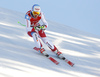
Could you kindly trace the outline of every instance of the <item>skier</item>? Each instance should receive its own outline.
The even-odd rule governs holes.
[[[43,12],[41,12],[41,9],[39,5],[38,4],[34,4],[32,7],[32,9],[27,12],[25,16],[26,24],[26,28],[27,34],[31,37],[33,37],[36,47],[34,48],[38,48],[40,51],[42,48],[43,47],[41,42],[40,39],[51,49],[51,51],[55,53],[59,58],[63,59],[64,58],[62,54],[57,48],[56,46],[51,43],[53,42],[50,42],[47,38],[46,33],[45,35],[44,29],[45,31],[48,26],[48,24],[46,20],[45,19]],[[42,21],[42,25],[38,22],[41,20]]]

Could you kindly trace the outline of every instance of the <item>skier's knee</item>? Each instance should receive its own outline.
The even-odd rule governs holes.
[[[54,44],[53,48],[50,48],[52,52],[56,51],[57,49],[55,45]]]

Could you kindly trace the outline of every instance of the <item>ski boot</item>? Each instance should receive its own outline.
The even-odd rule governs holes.
[[[54,52],[59,58],[64,60],[67,59],[63,56],[62,52],[58,51],[58,50],[57,48]]]
[[[46,52],[44,48],[39,48],[36,47],[32,48],[39,52],[48,57],[49,56]]]

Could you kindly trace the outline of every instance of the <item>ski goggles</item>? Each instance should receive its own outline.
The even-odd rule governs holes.
[[[32,13],[35,15],[39,15],[40,13],[41,12],[37,12],[33,11]]]

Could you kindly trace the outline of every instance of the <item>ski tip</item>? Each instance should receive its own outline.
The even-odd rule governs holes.
[[[59,65],[59,62],[53,62],[57,65]]]
[[[67,62],[71,67],[75,66],[73,65],[75,64],[70,61]]]
[[[75,65],[73,64],[70,66],[73,67]]]

